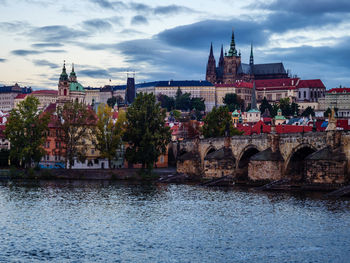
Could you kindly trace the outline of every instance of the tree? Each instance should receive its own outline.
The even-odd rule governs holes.
[[[293,102],[293,104],[292,102],[290,108],[291,110],[290,115],[292,115],[297,114],[295,115],[299,116],[299,106],[298,104]]]
[[[68,102],[63,105],[63,107],[57,107],[57,115],[56,124],[58,128],[59,132],[57,137],[63,144],[62,146],[65,159],[65,163],[67,168],[71,169],[74,164],[74,160],[78,160],[82,162],[85,161],[88,143],[92,141],[92,132],[96,123],[96,116],[94,112],[85,105],[76,101],[77,102]]]
[[[282,114],[285,116],[290,116],[294,114],[294,112],[292,112],[289,98],[284,98],[280,99],[279,104],[279,108],[282,110]]]
[[[213,137],[220,137],[225,136],[227,131],[229,136],[235,135],[239,135],[243,134],[238,130],[234,128],[232,120],[228,107],[224,106],[220,106],[219,108],[215,107],[213,108],[211,112],[208,113],[204,120],[203,131],[203,133],[204,137],[208,138]]]
[[[233,93],[227,93],[223,99],[224,104],[228,107],[231,112],[237,109],[240,110],[243,108],[244,104],[244,100],[241,99],[237,94]]]
[[[259,109],[262,115],[264,113],[266,109],[268,109],[270,113],[271,116],[272,112],[272,106],[268,101],[266,98],[267,97],[264,97],[260,106]]]
[[[191,102],[190,110],[195,109],[197,111],[205,111],[205,99],[201,98],[191,98],[190,102]]]
[[[165,120],[166,114],[165,110],[161,109],[160,104],[156,102],[156,97],[152,94],[140,93],[136,96],[135,100],[128,109],[126,116],[126,127],[123,139],[128,145],[126,152],[126,160],[134,164],[141,163],[142,165],[142,169],[146,168],[150,172],[153,168],[154,163],[158,160],[158,157],[166,152],[166,148],[171,138],[170,128],[165,125]]]
[[[324,112],[324,117],[330,117],[331,113],[331,109],[330,108],[326,108],[328,109]]]
[[[10,155],[10,159],[15,161],[17,166],[23,166],[27,168],[31,166],[33,162],[38,163],[45,154],[45,152],[42,146],[46,139],[46,133],[48,130],[48,125],[50,118],[50,114],[47,112],[42,112],[38,110],[39,100],[32,96],[28,96],[25,100],[19,103],[17,108],[12,109],[6,125],[5,134],[6,138],[8,138],[11,144]]]
[[[184,95],[179,87],[176,93],[175,100],[175,109],[180,110],[186,111],[190,109],[191,105],[191,94],[189,93],[184,93]]]
[[[116,157],[117,151],[120,147],[122,143],[122,138],[125,128],[126,116],[124,111],[119,111],[118,118],[116,122],[114,122],[113,117],[113,113],[112,108],[105,104],[100,104],[98,108],[97,117],[98,118],[95,131],[94,133],[95,139],[93,142],[96,148],[96,149],[100,151],[100,157],[108,159],[109,168],[112,168],[111,161]]]
[[[311,115],[313,118],[315,115],[314,109],[309,106],[302,112],[301,116],[309,117]]]
[[[113,97],[107,99],[107,103],[109,107],[113,108],[117,102],[117,98],[115,96],[111,96]]]
[[[170,111],[174,109],[175,107],[175,99],[173,97],[169,97],[169,96],[163,94],[159,94],[157,100],[161,103],[161,107],[167,109],[167,111]]]

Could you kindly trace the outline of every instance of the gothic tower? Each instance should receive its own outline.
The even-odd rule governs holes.
[[[232,37],[230,47],[228,54],[224,57],[224,61],[223,82],[226,83],[234,83],[237,77],[237,70],[241,63],[241,57],[238,53],[236,49],[234,34],[234,31],[232,31]]]
[[[253,49],[253,46],[251,43],[251,47],[250,60],[249,62],[250,66],[253,66],[254,64]]]
[[[211,42],[210,52],[209,56],[208,61],[206,72],[206,80],[212,83],[216,83],[216,62],[213,53],[213,47]]]

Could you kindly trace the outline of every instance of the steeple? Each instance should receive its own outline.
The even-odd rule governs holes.
[[[251,100],[251,110],[259,110],[257,109],[256,96],[256,85],[254,80],[253,83],[253,88]]]
[[[219,68],[222,68],[223,70],[224,64],[224,57],[223,48],[223,44],[221,47],[221,50],[219,62]]]
[[[237,51],[235,45],[234,31],[232,28],[232,36],[231,40],[230,49],[228,53],[228,56],[231,57],[233,56],[237,56]]]
[[[213,46],[211,42],[210,51],[206,72],[206,80],[212,83],[215,83],[216,81],[216,63],[213,52]]]
[[[71,82],[76,82],[77,80],[76,74],[74,70],[74,63],[72,63],[72,70],[70,74],[69,78]]]
[[[61,73],[59,81],[68,81],[68,76],[66,72],[65,61],[64,62],[62,70],[62,73]]]
[[[254,65],[253,48],[253,44],[251,42],[251,47],[250,60],[249,64],[252,65]]]

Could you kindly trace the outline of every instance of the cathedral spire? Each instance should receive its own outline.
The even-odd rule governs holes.
[[[235,46],[235,42],[234,31],[232,28],[232,36],[231,40],[230,49],[228,53],[229,58],[230,57],[235,56],[237,56],[237,51]]]
[[[221,47],[221,51],[219,61],[219,68],[222,68],[223,70],[224,64],[224,59],[223,44]]]
[[[249,64],[252,65],[254,64],[253,49],[253,45],[251,42],[251,47],[250,60]]]
[[[210,52],[207,65],[206,76],[206,80],[210,82],[215,83],[216,81],[216,63],[213,52],[213,46],[211,42],[210,51]]]
[[[254,80],[253,82],[253,88],[251,100],[251,110],[257,110],[256,95],[256,85]]]

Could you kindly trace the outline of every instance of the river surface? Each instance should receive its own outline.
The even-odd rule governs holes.
[[[132,185],[113,182],[85,181],[43,181],[35,182],[0,183],[0,262],[350,262],[350,199],[334,200],[321,199],[321,194],[262,193],[240,188],[229,190],[188,185]]]

